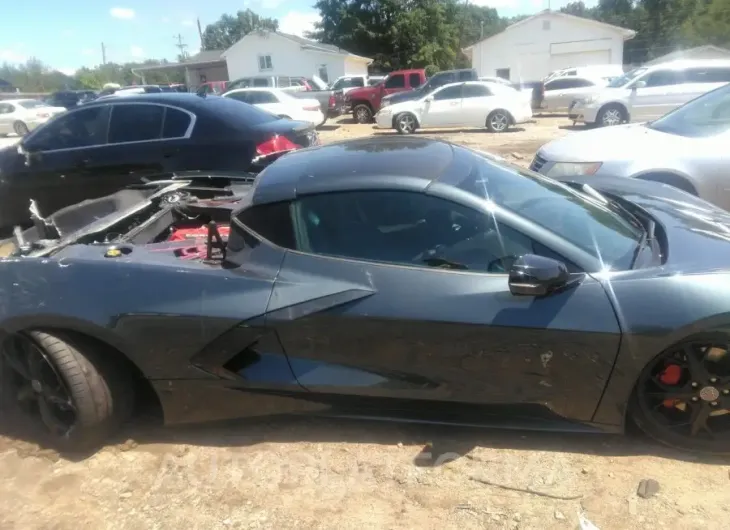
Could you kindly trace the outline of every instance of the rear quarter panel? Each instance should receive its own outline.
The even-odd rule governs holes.
[[[616,425],[624,421],[628,401],[641,371],[653,358],[671,346],[698,333],[710,331],[721,331],[730,334],[730,272],[721,272],[698,274],[682,274],[674,271],[663,274],[661,270],[649,270],[612,274],[601,279],[614,305],[623,334],[618,357],[602,399],[593,419],[596,423]]]

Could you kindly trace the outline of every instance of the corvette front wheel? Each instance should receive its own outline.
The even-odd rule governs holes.
[[[654,359],[642,372],[631,401],[630,410],[632,419],[646,434],[660,442],[679,449],[716,454],[730,454],[730,338],[722,335],[708,334],[685,341],[672,347]]]
[[[2,392],[2,407],[10,421],[23,422],[32,429],[31,434],[39,437],[41,442],[45,442],[62,451],[88,451],[98,447],[130,416],[134,404],[133,385],[123,365],[97,345],[83,338],[59,332],[51,333],[33,331],[11,335],[0,345],[0,388]]]

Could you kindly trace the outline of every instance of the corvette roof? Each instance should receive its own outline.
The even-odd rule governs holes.
[[[460,149],[446,142],[431,139],[396,136],[383,136],[331,144],[289,153],[264,170],[257,179],[251,201],[254,205],[294,199],[298,195],[327,192],[387,187],[393,189],[423,190],[434,181],[448,174],[451,180],[456,176],[463,176],[468,168],[463,167],[464,157],[459,155]]]

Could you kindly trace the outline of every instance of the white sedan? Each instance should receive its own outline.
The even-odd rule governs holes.
[[[319,126],[325,119],[320,107],[319,101],[315,99],[305,99],[297,98],[279,89],[265,88],[246,88],[242,89],[235,89],[225,93],[223,97],[231,98],[258,107],[282,118],[308,122]]]
[[[413,133],[417,128],[436,127],[486,127],[492,132],[504,132],[512,125],[526,122],[532,118],[531,101],[531,93],[518,91],[510,87],[490,82],[463,82],[447,84],[419,99],[401,102],[382,108],[375,117],[378,128],[387,129],[395,128],[401,134]]]
[[[0,101],[0,136],[5,136],[12,133],[23,136],[40,125],[46,123],[49,119],[58,114],[65,112],[66,108],[50,106],[42,101],[33,99],[14,99],[8,100]]]

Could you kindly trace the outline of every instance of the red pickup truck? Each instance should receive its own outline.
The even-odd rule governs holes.
[[[346,105],[352,109],[353,117],[358,123],[370,123],[374,115],[379,111],[383,97],[390,94],[414,89],[426,82],[426,74],[424,69],[410,69],[391,72],[386,78],[377,85],[359,88],[352,90],[346,94]]]

